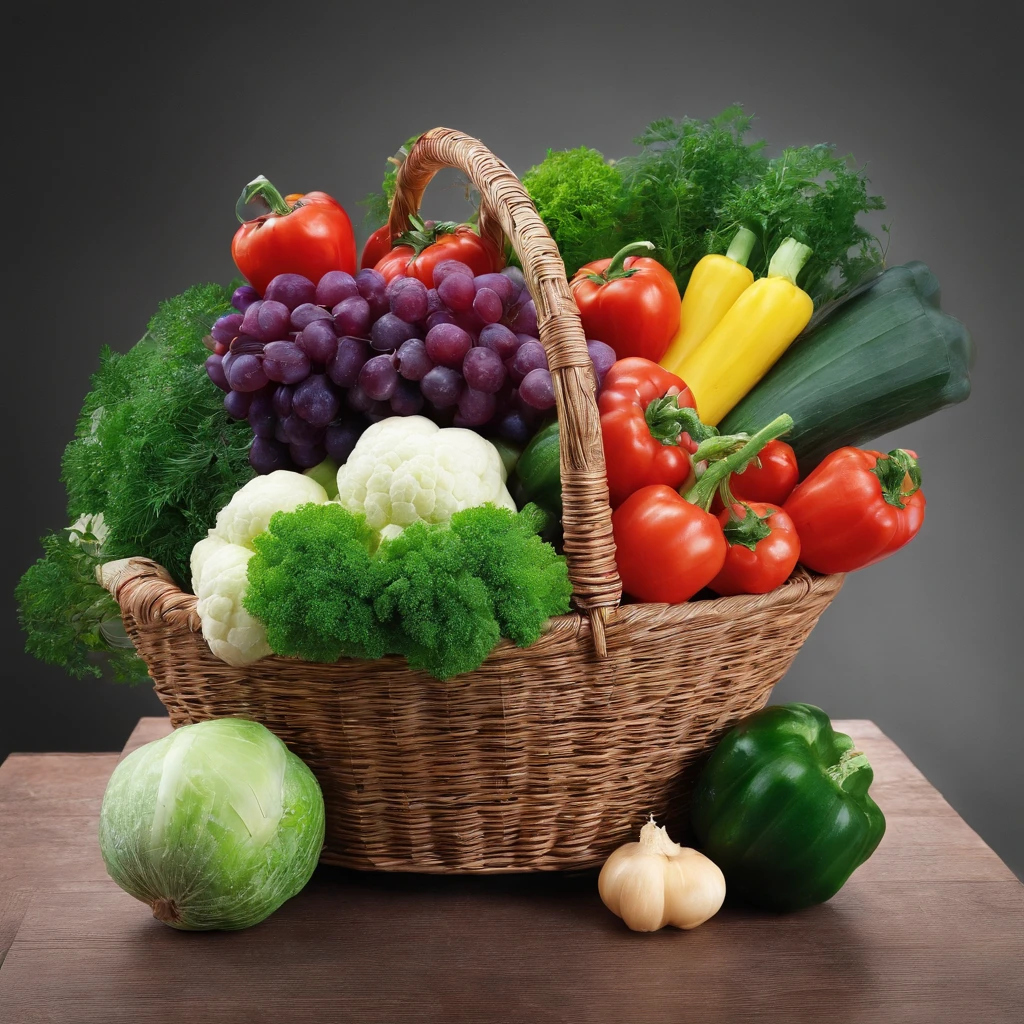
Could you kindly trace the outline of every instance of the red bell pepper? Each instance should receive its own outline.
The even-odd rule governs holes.
[[[360,269],[372,269],[391,251],[392,243],[389,226],[386,224],[369,235],[361,254],[360,263]]]
[[[325,192],[311,192],[283,197],[267,179],[261,176],[244,187],[236,208],[236,213],[241,224],[232,240],[232,256],[241,274],[262,295],[272,278],[283,273],[301,274],[316,284],[328,271],[341,270],[354,275],[356,268],[356,243],[350,218],[342,206]],[[255,203],[267,211],[253,219],[244,218],[245,206]]]
[[[641,487],[653,484],[663,484],[675,489],[687,489],[695,480],[691,456],[698,451],[698,443],[716,431],[701,424],[697,415],[693,395],[680,378],[651,361],[640,357],[617,360],[606,374],[598,401],[611,504],[614,509]]]
[[[468,224],[457,225],[452,222],[441,222],[428,226],[416,217],[410,217],[411,228],[396,239],[394,245],[373,267],[389,282],[397,276],[416,277],[429,288],[434,287],[433,272],[437,264],[444,260],[452,259],[465,263],[476,276],[499,271],[505,266],[504,254],[489,240],[481,236]]]
[[[886,454],[877,451],[843,447],[831,453],[795,488],[783,507],[795,524],[801,543],[800,563],[819,573],[850,572],[878,562],[905,545],[917,534],[923,524],[926,504],[916,454],[899,448]]]
[[[627,246],[610,259],[603,259],[584,265],[573,276],[570,287],[581,316],[583,328],[588,339],[602,340],[613,348],[619,359],[639,355],[656,363],[661,359],[679,328],[681,300],[677,285],[668,270],[653,258],[629,255],[639,250],[652,250],[656,247],[651,242],[638,242]]]
[[[723,567],[708,586],[720,595],[755,594],[768,593],[787,580],[796,566],[800,551],[800,540],[791,518],[774,503],[736,501],[717,515],[729,548]]]
[[[684,497],[667,485],[655,484],[643,487],[632,494],[613,512],[612,521],[618,570],[625,593],[641,601],[677,603],[684,602],[709,585],[722,570],[728,553],[728,545],[718,519],[706,510],[723,479],[751,460],[768,441],[792,428],[793,420],[785,413],[744,442],[739,449],[712,463]],[[703,443],[712,446],[734,441],[714,436]]]

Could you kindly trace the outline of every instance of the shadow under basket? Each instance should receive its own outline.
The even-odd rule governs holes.
[[[226,716],[249,717],[267,726],[309,765],[321,784],[326,806],[325,863],[361,869],[422,872],[483,873],[581,869],[599,866],[616,845],[634,838],[649,812],[678,840],[687,835],[687,795],[702,758],[733,723],[763,706],[817,620],[841,587],[843,576],[814,576],[801,569],[771,594],[692,601],[681,605],[627,604],[611,612],[606,623],[608,656],[596,656],[586,615],[560,616],[534,645],[524,650],[503,641],[478,670],[443,682],[410,669],[401,657],[320,665],[272,656],[239,670],[214,658],[202,636],[194,596],[182,593],[155,562],[132,558],[110,585],[122,608],[126,628],[145,661],[174,726]]]
[[[528,649],[502,642],[476,671],[442,682],[409,668],[404,659],[342,660],[328,666],[272,656],[240,670],[215,659],[202,636],[195,597],[181,591],[161,567],[143,558],[110,564],[104,578],[175,726],[218,717],[241,716],[262,722],[307,763],[321,784],[326,806],[325,862],[360,869],[479,874],[597,867],[617,845],[635,837],[651,812],[678,841],[687,836],[687,796],[700,762],[735,721],[761,707],[842,583],[842,576],[813,576],[799,567],[787,583],[766,595],[697,600],[677,605],[620,603],[622,588],[617,568],[593,369],[579,315],[557,247],[516,175],[477,139],[440,127],[420,137],[398,169],[389,223],[394,238],[406,230],[434,173],[447,166],[464,172],[480,196],[478,231],[501,251],[508,242],[520,259],[547,355],[559,424],[563,543],[576,612],[554,619],[548,631]]]

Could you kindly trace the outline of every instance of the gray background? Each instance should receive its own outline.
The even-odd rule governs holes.
[[[519,173],[543,159],[547,147],[593,146],[612,156],[632,152],[631,138],[658,115],[709,117],[733,101],[743,102],[773,154],[784,145],[830,141],[866,165],[873,189],[887,198],[891,264],[922,258],[942,282],[944,308],[970,326],[979,350],[971,400],[878,441],[920,453],[929,513],[920,537],[890,560],[852,576],[773,697],[817,703],[833,717],[871,717],[896,741],[963,816],[1020,876],[1024,876],[1021,728],[1024,706],[1019,657],[1021,544],[1020,380],[1021,84],[1016,36],[992,4],[959,5],[951,15],[918,4],[756,5],[650,3],[626,5],[513,4],[421,4],[311,5],[173,5],[150,25],[135,6],[90,5],[87,16],[44,2],[17,16],[6,34],[5,298],[5,522],[0,709],[0,751],[118,749],[138,716],[161,711],[152,693],[103,681],[74,681],[24,655],[11,592],[45,531],[66,525],[58,466],[104,342],[124,351],[140,336],[158,301],[202,280],[230,280],[234,201],[242,185],[261,172],[287,192],[324,188],[361,218],[357,201],[378,184],[385,158],[410,134],[441,124],[476,134]],[[428,213],[447,216],[465,212],[451,177],[428,191]]]

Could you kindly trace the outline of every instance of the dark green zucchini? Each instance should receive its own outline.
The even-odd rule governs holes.
[[[834,449],[847,445],[859,446],[969,397],[974,344],[964,324],[939,309],[939,282],[923,262],[916,261],[887,269],[867,289],[824,311],[760,382],[718,425],[721,433],[754,432],[783,412],[792,415],[795,429],[784,438],[796,451],[802,477]]]

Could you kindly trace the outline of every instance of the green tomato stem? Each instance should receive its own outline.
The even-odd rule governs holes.
[[[740,471],[770,441],[789,431],[793,426],[793,418],[787,414],[781,414],[747,440],[739,449],[719,460],[711,463],[706,471],[689,491],[684,496],[686,500],[707,511],[720,484],[734,471]],[[699,449],[694,461],[701,455]]]
[[[741,265],[746,266],[756,241],[756,234],[746,227],[739,227],[727,251],[725,256]]]
[[[589,274],[589,279],[601,284],[631,276],[637,271],[629,270],[624,268],[624,260],[630,256],[653,251],[656,247],[651,241],[638,241],[625,246],[614,255],[610,264],[602,274]]]

